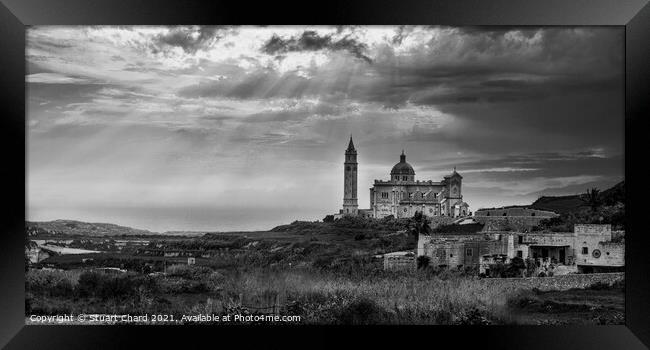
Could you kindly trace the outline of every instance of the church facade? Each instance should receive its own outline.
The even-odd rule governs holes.
[[[358,215],[381,218],[391,215],[398,218],[414,216],[418,211],[427,216],[445,216],[458,217],[470,215],[468,203],[463,201],[462,190],[462,176],[455,170],[440,181],[436,182],[429,180],[416,180],[414,168],[407,161],[403,150],[399,162],[392,167],[389,180],[375,180],[373,185],[370,189],[370,209],[358,209],[357,192],[357,172],[358,168],[357,153],[351,137],[348,147],[345,152],[344,173],[344,193],[343,208],[339,215]]]

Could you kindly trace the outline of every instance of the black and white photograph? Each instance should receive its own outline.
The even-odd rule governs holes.
[[[35,25],[25,28],[25,324],[30,325],[196,325],[625,325],[625,26],[426,26],[404,25],[272,26]]]

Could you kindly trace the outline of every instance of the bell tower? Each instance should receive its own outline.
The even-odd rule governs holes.
[[[345,151],[344,174],[344,194],[342,214],[356,216],[358,212],[357,185],[357,152],[354,146],[351,135],[347,150]]]

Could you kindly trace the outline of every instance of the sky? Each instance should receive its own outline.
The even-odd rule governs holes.
[[[360,208],[369,208],[369,190],[375,178],[385,180],[403,149],[419,180],[439,181],[455,168],[463,177],[463,196],[472,211],[484,207],[530,203],[542,195],[576,194],[592,187],[604,189],[624,179],[624,95],[623,28],[613,27],[461,27],[379,26],[291,27],[145,26],[35,26],[27,30],[27,219],[37,221],[64,219],[113,223],[157,231],[188,230],[207,231],[262,230],[297,220],[318,220],[342,207],[344,152],[351,134],[359,155],[358,194]]]

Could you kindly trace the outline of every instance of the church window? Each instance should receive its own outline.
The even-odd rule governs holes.
[[[388,197],[388,192],[383,192],[382,191],[381,196],[383,199],[387,199]]]
[[[406,176],[402,176],[402,180],[405,181],[407,181],[408,177]]]
[[[406,208],[404,208],[404,212],[406,213],[408,209]]]
[[[348,171],[350,171],[350,166],[347,166],[346,169]]]
[[[534,211],[532,214],[531,212],[531,216],[535,216],[536,215]]]
[[[473,253],[472,248],[467,248],[466,251],[466,255],[468,256],[472,256]]]
[[[505,212],[501,215],[503,216],[507,216],[507,213]]]
[[[588,253],[588,247],[582,247],[582,254],[587,255]]]

